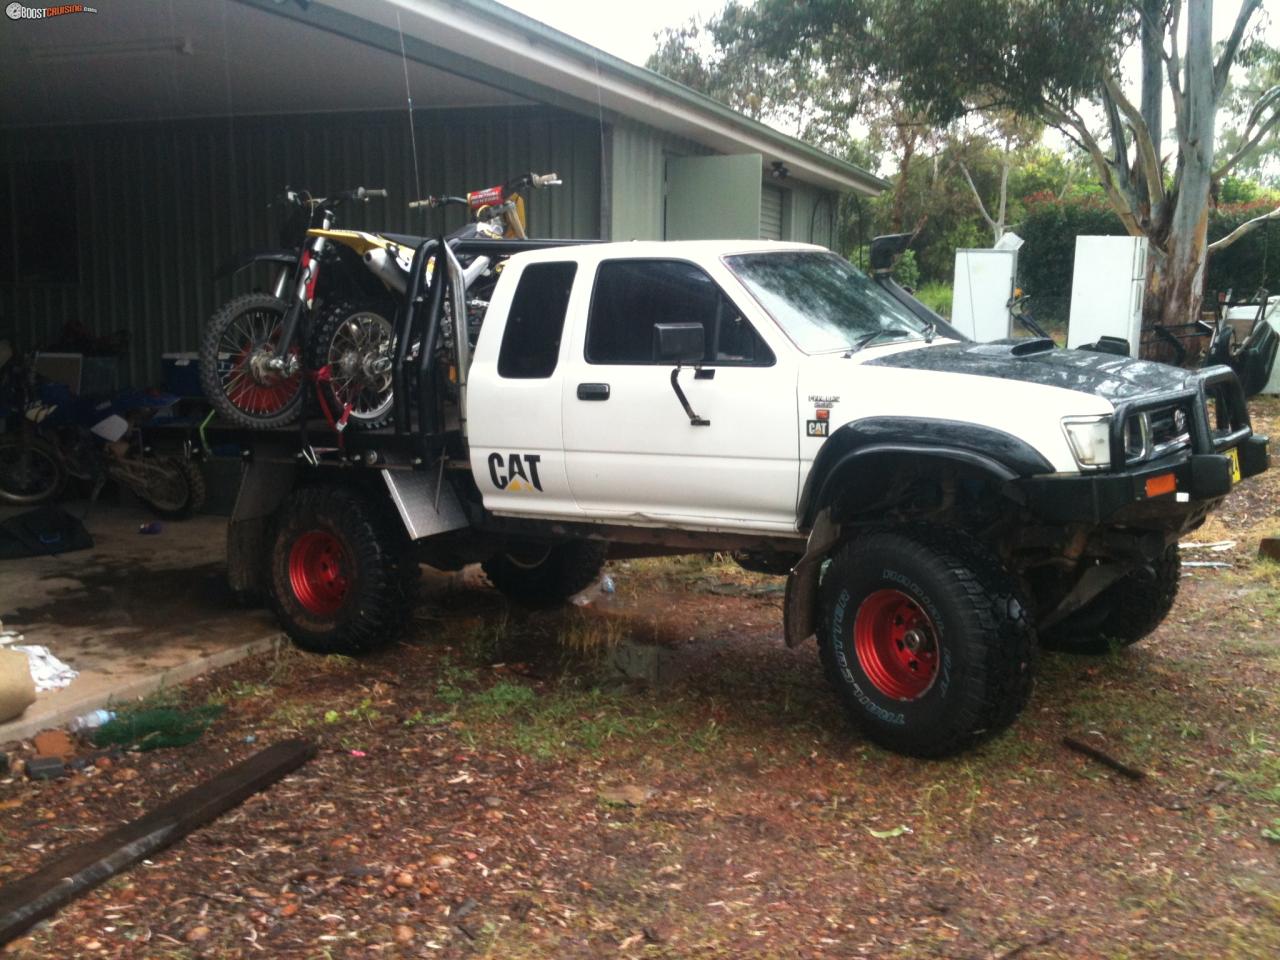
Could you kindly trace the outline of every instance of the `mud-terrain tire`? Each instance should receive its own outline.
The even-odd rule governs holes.
[[[177,482],[168,500],[163,495],[149,496],[145,490],[139,491],[139,495],[153,512],[162,518],[174,520],[186,519],[201,509],[207,499],[207,485],[200,465],[183,457],[162,457],[156,460],[155,464],[171,472]]]
[[[276,513],[271,539],[269,600],[282,626],[298,647],[314,653],[356,655],[371,652],[396,639],[409,614],[412,586],[419,572],[402,526],[388,508],[353,489],[332,485],[301,488],[292,494]]]
[[[482,567],[493,586],[511,601],[530,607],[549,607],[559,605],[594,582],[598,576],[607,556],[608,544],[600,541],[574,540],[547,546],[533,547],[526,551],[503,553],[484,561]]]
[[[312,371],[330,367],[332,378],[321,383],[324,399],[335,418],[340,417],[347,402],[352,404],[347,424],[355,429],[372,430],[384,426],[392,419],[394,402],[390,370],[376,377],[375,382],[353,370],[354,379],[345,379],[340,372],[341,357],[354,351],[356,344],[348,342],[344,345],[345,325],[352,320],[361,320],[365,335],[377,335],[381,349],[389,359],[394,355],[395,305],[371,302],[340,301],[322,312],[309,335],[306,356],[306,367]]]
[[[255,383],[248,375],[249,357],[277,342],[288,305],[278,297],[257,293],[234,297],[215,312],[204,330],[199,349],[199,372],[202,391],[219,415],[233,424],[251,428],[270,428],[285,425],[297,418],[303,406],[303,373],[271,377],[269,383]],[[227,352],[230,367],[224,370],[220,357]],[[235,373],[239,371],[246,375],[237,381]],[[228,374],[233,379],[224,382]]]
[[[921,757],[941,757],[958,752],[1010,725],[1029,699],[1033,683],[1036,642],[1028,611],[1011,576],[988,550],[962,532],[909,527],[899,530],[868,533],[847,544],[834,556],[820,587],[821,617],[818,640],[825,671],[853,723],[872,741],[894,752]]]
[[[1152,566],[1154,577],[1146,572],[1130,574],[1114,583],[1082,608],[1042,633],[1041,644],[1047,649],[1077,654],[1100,655],[1132,645],[1155,631],[1168,615],[1177,597],[1181,574],[1180,549],[1173,543]]]

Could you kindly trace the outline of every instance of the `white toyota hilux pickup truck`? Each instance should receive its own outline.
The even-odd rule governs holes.
[[[1253,435],[1243,394],[1229,368],[1194,371],[1026,338],[980,344],[967,340],[885,276],[869,276],[821,247],[771,242],[454,244],[425,240],[415,256],[450,283],[433,296],[426,281],[411,284],[397,327],[397,403],[394,427],[342,436],[315,426],[229,437],[247,463],[228,542],[233,586],[264,590],[288,633],[307,650],[351,653],[371,649],[396,636],[420,561],[449,569],[480,560],[495,586],[517,602],[560,601],[593,582],[607,556],[734,550],[747,567],[787,576],[783,632],[788,645],[816,638],[827,674],[853,721],[881,746],[924,757],[950,754],[1009,725],[1029,699],[1037,643],[1085,652],[1137,641],[1161,624],[1179,588],[1178,538],[1199,525],[1236,483],[1268,468],[1267,439]],[[460,264],[488,257],[486,300],[463,291]]]

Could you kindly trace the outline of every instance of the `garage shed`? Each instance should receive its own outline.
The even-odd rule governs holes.
[[[537,236],[620,239],[763,237],[830,243],[835,203],[842,193],[876,194],[884,185],[878,178],[666,79],[616,58],[489,0],[176,0],[164,4],[98,0],[95,12],[5,23],[0,38],[0,330],[22,349],[46,347],[70,321],[100,337],[124,333],[128,343],[115,372],[119,383],[156,382],[164,353],[194,351],[201,325],[218,304],[254,279],[214,281],[217,268],[240,250],[273,247],[282,212],[269,203],[286,185],[322,193],[359,185],[388,188],[391,198],[348,210],[343,225],[421,233],[453,228],[461,215],[410,213],[405,204],[417,196],[473,190],[529,170],[560,172],[565,185],[530,198],[530,231]]]

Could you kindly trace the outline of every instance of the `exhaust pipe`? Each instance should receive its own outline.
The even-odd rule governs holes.
[[[479,276],[485,272],[491,262],[489,257],[480,256],[475,258],[463,271],[463,284],[464,290],[469,288]]]
[[[408,274],[400,268],[395,258],[384,248],[377,248],[367,251],[364,255],[364,260],[369,269],[385,283],[400,294],[404,294],[407,288]]]

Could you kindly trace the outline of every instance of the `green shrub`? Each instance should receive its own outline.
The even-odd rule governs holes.
[[[1059,201],[1048,195],[1027,197],[1028,214],[1017,230],[1026,243],[1019,253],[1019,283],[1034,299],[1037,317],[1051,322],[1066,319],[1073,275],[1075,240],[1078,235],[1124,235],[1120,220],[1102,198],[1096,196]],[[1234,290],[1237,295],[1250,295],[1263,284],[1273,291],[1280,290],[1280,223],[1264,225],[1209,259],[1205,288],[1207,292]],[[1210,212],[1209,241],[1224,236],[1245,221],[1274,209],[1280,199],[1260,196],[1248,203],[1224,204]]]
[[[899,284],[909,289],[915,289],[920,283],[920,271],[915,250],[909,249],[901,254],[893,268],[892,275]]]
[[[1075,243],[1077,235],[1123,235],[1125,231],[1119,219],[1104,201],[1097,197],[1062,202],[1040,195],[1027,198],[1028,214],[1017,231],[1025,242],[1018,255],[1019,282],[1022,289],[1033,297],[1043,311],[1050,304],[1065,303],[1070,295],[1074,262]]]
[[[1274,221],[1260,226],[1228,247],[1209,258],[1205,289],[1212,292],[1233,290],[1237,297],[1252,295],[1259,287],[1266,287],[1273,293],[1280,289],[1280,223]],[[1275,209],[1280,200],[1273,196],[1246,203],[1220,206],[1211,212],[1208,230],[1210,242],[1228,234],[1242,223]]]

